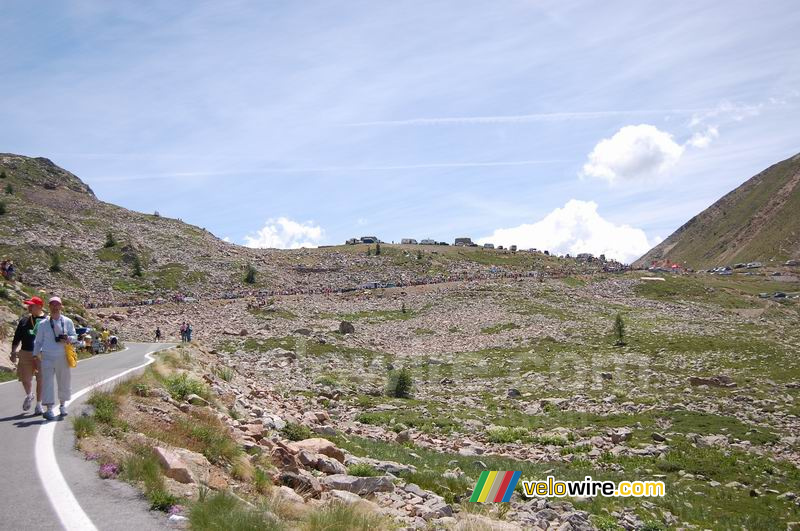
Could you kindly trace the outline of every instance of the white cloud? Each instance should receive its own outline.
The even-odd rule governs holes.
[[[228,236],[226,236],[222,238],[222,241],[229,243],[231,243],[231,238]]]
[[[324,235],[324,230],[312,222],[300,223],[284,217],[267,220],[264,227],[256,232],[255,236],[245,236],[245,246],[253,248],[272,248],[291,249],[305,247],[315,247],[320,244]]]
[[[683,154],[685,148],[674,141],[671,134],[660,130],[652,125],[642,124],[623,127],[610,138],[601,140],[593,149],[582,169],[582,175],[606,180],[611,184],[621,181],[645,180],[664,174],[676,164]]]
[[[541,250],[548,250],[552,253],[574,255],[586,252],[596,255],[605,254],[608,259],[612,258],[628,263],[646,253],[653,245],[648,239],[644,231],[627,225],[617,225],[601,217],[597,211],[598,206],[595,202],[572,199],[561,208],[557,208],[536,223],[520,225],[516,227],[495,230],[491,236],[480,238],[477,243],[492,243],[505,246],[516,245],[521,249],[534,248]]]
[[[707,148],[713,140],[719,137],[719,131],[717,126],[710,126],[706,128],[705,132],[697,132],[688,140],[687,144],[696,148]]]

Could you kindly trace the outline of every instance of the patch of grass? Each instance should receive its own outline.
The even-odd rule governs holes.
[[[225,492],[220,492],[209,496],[205,495],[192,505],[189,514],[189,522],[192,530],[258,531],[283,530],[284,526],[265,507],[257,508],[250,508],[232,494]]]
[[[234,463],[241,454],[241,450],[228,431],[227,427],[213,414],[202,411],[193,412],[193,418],[189,420],[181,420],[177,422],[176,426],[187,440],[189,448],[200,452],[214,464]]]
[[[357,463],[348,467],[348,474],[353,476],[364,477],[375,477],[384,475],[378,470],[373,466],[366,463]]]
[[[12,381],[17,379],[17,376],[15,371],[0,371],[0,382],[5,382]]]
[[[436,333],[432,330],[427,328],[417,328],[413,330],[413,333],[418,336],[433,335]]]
[[[264,469],[260,467],[255,467],[253,471],[253,477],[252,479],[255,490],[261,494],[267,494],[272,486],[272,482],[270,477]]]
[[[124,460],[122,464],[120,477],[129,482],[140,485],[143,489],[145,495],[151,505],[151,510],[167,511],[173,505],[179,504],[182,500],[167,491],[159,462],[152,450],[148,448],[139,448],[133,455]]]
[[[303,527],[304,531],[372,531],[376,529],[384,529],[391,528],[391,524],[383,517],[367,508],[362,508],[355,504],[330,503],[322,509],[311,513]]]
[[[93,417],[81,415],[73,418],[73,427],[76,437],[79,439],[94,435],[96,428],[96,422]]]
[[[274,319],[278,318],[282,319],[291,320],[297,319],[297,315],[290,311],[285,309],[271,308],[250,308],[247,310],[250,314],[268,319]]]
[[[402,310],[367,310],[344,314],[340,314],[334,318],[343,321],[350,321],[367,320],[371,322],[379,322],[399,320],[409,320],[419,315],[418,311],[406,309],[404,313]],[[329,315],[329,318],[334,317]]]
[[[314,437],[313,432],[306,426],[296,423],[288,422],[284,428],[281,431],[282,436],[291,441],[300,441]]]
[[[497,334],[506,331],[520,328],[520,326],[514,323],[504,323],[486,327],[481,329],[481,333],[486,334]]]
[[[517,441],[526,442],[532,440],[528,429],[517,427],[512,427],[498,426],[487,430],[487,438],[490,442],[497,443],[513,443]]]
[[[116,398],[112,393],[96,391],[95,390],[87,402],[95,408],[94,415],[94,419],[98,422],[106,424],[111,424],[116,420],[118,409],[118,404]]]
[[[224,381],[229,382],[234,378],[235,372],[232,368],[226,366],[222,366],[215,369],[215,374]]]
[[[204,398],[208,398],[208,390],[204,383],[190,377],[185,373],[172,376],[165,379],[164,383],[167,390],[174,400],[183,401],[189,394],[195,394]]]

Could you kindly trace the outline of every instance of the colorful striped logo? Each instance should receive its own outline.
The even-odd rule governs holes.
[[[521,471],[484,471],[480,477],[469,501],[474,502],[509,502],[516,486],[521,478]]]

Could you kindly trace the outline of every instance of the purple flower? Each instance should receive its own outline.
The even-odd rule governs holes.
[[[115,464],[107,463],[100,466],[99,475],[102,479],[112,479],[116,478],[119,472],[119,467]]]
[[[85,455],[85,459],[88,460],[96,460],[100,458],[99,454],[93,453],[86,453]]]
[[[184,506],[176,504],[171,506],[168,512],[171,515],[181,515],[183,514],[185,510]]]

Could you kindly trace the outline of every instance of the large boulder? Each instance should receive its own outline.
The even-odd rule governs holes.
[[[703,385],[717,387],[732,388],[738,386],[731,377],[724,375],[715,375],[717,376],[705,377],[690,377],[689,380],[690,385],[695,386],[699,386]]]
[[[161,447],[157,447],[153,450],[164,472],[164,475],[177,481],[184,484],[194,483],[195,480],[186,462],[174,451]]]
[[[302,450],[306,450],[312,453],[320,454],[333,458],[343,464],[345,460],[345,456],[343,451],[337,447],[331,442],[323,438],[311,438],[300,441],[290,443],[286,446],[295,452],[299,452]]]
[[[366,477],[360,477],[343,474],[335,474],[321,479],[322,485],[330,490],[338,490],[350,492],[362,496],[377,492],[394,492],[394,485],[390,476]]]
[[[350,322],[346,321],[341,321],[339,325],[339,333],[344,334],[350,334],[355,333],[355,329],[354,325]]]

